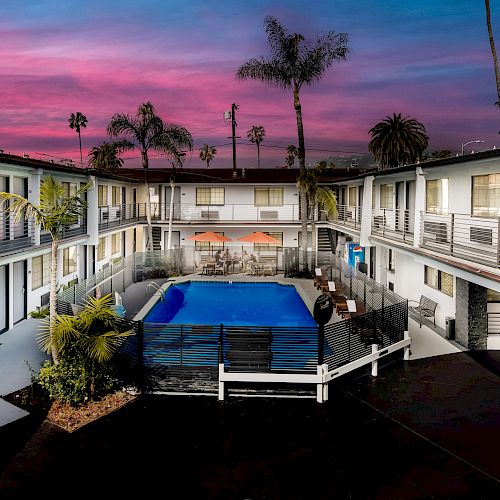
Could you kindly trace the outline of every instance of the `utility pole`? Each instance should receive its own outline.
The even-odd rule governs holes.
[[[236,129],[237,125],[235,116],[235,112],[239,109],[238,104],[232,103],[230,115],[232,128],[232,136],[230,137],[232,140],[233,167],[233,177],[237,177],[236,154],[236,139],[241,137],[236,136]]]

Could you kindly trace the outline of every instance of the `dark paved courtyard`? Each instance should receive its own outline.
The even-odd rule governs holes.
[[[70,435],[45,421],[29,440],[29,431],[15,428],[24,447],[16,456],[3,457],[5,465],[0,482],[0,498],[130,497],[251,499],[434,498],[500,498],[500,414],[499,353],[480,354],[477,361],[465,352],[404,363],[398,361],[382,369],[378,378],[363,377],[331,386],[329,403],[318,405],[314,400],[238,398],[219,403],[212,397],[172,397],[146,396]],[[1,437],[12,442],[13,427],[9,437],[5,432]]]

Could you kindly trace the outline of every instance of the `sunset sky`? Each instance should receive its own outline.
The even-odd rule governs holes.
[[[88,117],[88,127],[81,132],[85,159],[88,149],[106,139],[106,126],[114,112],[134,113],[140,103],[150,100],[165,121],[183,124],[194,136],[194,151],[186,156],[185,167],[203,167],[197,152],[204,142],[217,147],[218,154],[211,167],[231,165],[230,124],[223,121],[223,113],[235,101],[238,105],[238,166],[250,168],[256,165],[256,147],[248,143],[245,132],[253,125],[263,125],[267,136],[261,147],[261,166],[283,165],[286,145],[297,143],[295,118],[291,92],[250,81],[238,82],[234,76],[238,67],[250,58],[269,54],[263,24],[265,15],[274,15],[291,30],[309,37],[330,30],[350,33],[350,52],[347,61],[333,65],[319,84],[303,89],[302,98],[308,162],[345,153],[356,155],[367,153],[368,129],[393,111],[414,117],[424,124],[430,137],[430,150],[441,149],[461,150],[461,143],[480,138],[484,143],[471,145],[476,151],[500,147],[500,110],[493,105],[496,100],[494,71],[488,39],[483,0],[348,0],[297,1],[256,0],[250,1],[172,0],[64,0],[2,0],[0,8],[0,149],[15,154],[46,154],[79,160],[78,135],[67,126],[70,113],[80,111]],[[500,0],[491,0],[492,24],[500,53]],[[137,164],[136,153],[127,154],[127,166]],[[152,164],[168,166],[166,158],[157,158]]]

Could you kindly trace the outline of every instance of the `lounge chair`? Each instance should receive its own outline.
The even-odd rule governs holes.
[[[321,268],[316,268],[315,271],[314,285],[315,285],[317,289],[321,289],[323,285],[324,286],[328,286],[328,278],[326,270]]]

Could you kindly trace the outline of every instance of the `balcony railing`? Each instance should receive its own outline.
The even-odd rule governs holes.
[[[62,229],[59,234],[60,240],[65,239],[87,234],[87,221],[86,217],[81,217],[79,222],[71,226]],[[41,230],[40,237],[40,243],[45,244],[51,242],[52,240],[50,233]]]
[[[32,221],[22,220],[14,224],[13,217],[3,212],[0,215],[0,254],[10,253],[31,246],[33,243],[33,225]]]
[[[487,324],[488,334],[491,335],[500,335],[500,312],[488,312],[487,315]]]
[[[266,207],[261,207],[248,204],[202,205],[179,203],[174,203],[173,208],[173,220],[202,222],[294,222],[299,221],[300,217],[298,204],[287,204],[278,206]],[[152,218],[158,220],[168,220],[170,207],[168,203],[166,204],[152,204]]]
[[[359,230],[361,226],[361,221],[362,211],[360,206],[337,205],[337,216],[328,220],[336,225],[340,225]]]
[[[132,224],[135,222],[141,222],[146,221],[146,203],[137,203],[135,204],[123,204],[107,206],[102,206],[98,208],[99,226],[99,230],[107,229]],[[155,207],[153,203],[152,210],[152,217],[154,217],[154,211]]]
[[[499,238],[500,218],[491,218],[475,216],[468,214],[440,214],[421,212],[420,246],[436,252],[495,267],[500,267],[499,244]]]
[[[413,244],[414,238],[413,232],[414,218],[414,212],[406,209],[374,209],[372,212],[372,223],[371,234],[394,240],[401,241],[409,244]]]

